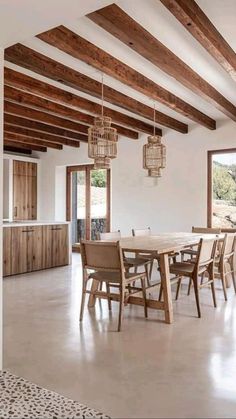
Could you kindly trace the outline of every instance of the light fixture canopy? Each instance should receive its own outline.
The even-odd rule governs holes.
[[[101,116],[95,118],[93,126],[88,128],[88,156],[94,160],[94,169],[108,169],[110,166],[110,160],[117,157],[117,145],[118,137],[117,130],[111,126],[112,121],[110,117],[103,116],[103,75],[102,78],[102,112]]]
[[[166,166],[166,146],[161,143],[161,136],[155,135],[155,104],[154,106],[154,132],[152,136],[148,136],[148,142],[143,147],[143,168],[148,171],[148,177],[161,177],[161,169],[164,169]]]

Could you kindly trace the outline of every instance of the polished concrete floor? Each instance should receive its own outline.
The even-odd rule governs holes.
[[[79,325],[79,312],[81,293],[81,268],[79,255],[74,255],[72,266],[59,268],[31,274],[4,279],[4,368],[42,386],[90,406],[115,418],[236,418],[236,297],[230,288],[229,293],[229,301],[225,304],[219,283],[217,286],[218,309],[213,309],[210,289],[201,289],[202,319],[196,318],[196,310],[193,296],[186,297],[186,287],[182,288],[179,301],[174,303],[174,322],[171,326],[163,323],[163,314],[149,309],[149,319],[145,320],[143,316],[143,309],[139,307],[126,307],[122,333],[117,333],[117,304],[113,302],[113,312],[110,316],[105,301],[89,311],[86,306],[83,325]]]

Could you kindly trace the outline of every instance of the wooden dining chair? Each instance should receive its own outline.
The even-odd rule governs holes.
[[[136,257],[139,258],[144,258],[144,259],[149,261],[149,266],[148,279],[147,281],[149,286],[152,284],[150,283],[152,274],[154,261],[156,257],[155,256],[152,252],[146,252],[144,253],[136,253]],[[132,236],[136,237],[140,237],[149,236],[151,235],[151,229],[152,228],[148,227],[145,229],[132,229]]]
[[[219,228],[212,228],[198,227],[194,227],[193,225],[192,229],[192,233],[201,234],[219,234],[221,233],[221,229]],[[190,246],[190,247],[185,249],[180,252],[181,256],[181,261],[183,262],[186,255],[188,258],[188,260],[193,258],[196,257],[198,251],[196,248],[196,246]]]
[[[124,263],[125,268],[129,273],[130,269],[133,269],[137,273],[138,268],[143,267],[145,268],[147,279],[149,274],[148,269],[148,265],[150,261],[148,258],[136,256],[135,257],[129,256],[129,257],[124,254]],[[103,241],[117,241],[121,239],[121,233],[119,229],[118,231],[112,232],[99,233],[99,239]],[[100,285],[101,289],[102,287],[102,282]],[[147,281],[148,283],[148,278]]]
[[[215,276],[221,279],[224,295],[225,301],[227,301],[227,293],[226,289],[227,285],[227,275],[231,273],[232,277],[233,285],[236,294],[235,266],[235,262],[236,244],[236,234],[230,234],[225,234],[224,240],[222,245],[220,254],[216,257],[215,264]],[[230,268],[230,270],[227,269],[228,265]]]
[[[121,248],[119,242],[113,242],[109,241],[105,242],[85,241],[81,241],[81,252],[83,271],[83,281],[82,296],[80,316],[80,321],[82,321],[83,317],[86,293],[92,295],[96,298],[100,296],[108,300],[109,309],[111,309],[111,298],[110,287],[118,288],[119,293],[116,295],[119,302],[118,332],[119,330],[120,332],[125,301],[125,292],[127,291],[128,295],[131,294],[133,287],[137,292],[138,288],[131,285],[134,281],[141,280],[141,286],[140,291],[142,291],[144,302],[144,314],[147,318],[146,287],[145,288],[146,272],[136,273],[129,273],[125,271],[122,249]],[[95,291],[93,286],[89,291],[86,286],[91,279],[99,283],[104,282],[106,283],[106,292],[96,289]]]
[[[214,307],[216,307],[216,302],[214,282],[214,266],[217,244],[217,240],[213,239],[201,239],[198,248],[196,258],[194,261],[188,262],[177,262],[170,265],[170,273],[175,275],[175,277],[180,279],[178,286],[178,292],[181,285],[181,281],[183,277],[188,277],[193,283],[198,315],[199,319],[201,317],[201,313],[199,295],[199,289],[206,286],[211,286],[212,295],[213,299]],[[199,277],[204,273],[208,274],[203,283],[199,284]]]

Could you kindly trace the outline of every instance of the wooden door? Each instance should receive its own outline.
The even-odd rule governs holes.
[[[3,277],[11,275],[12,270],[11,267],[12,252],[11,245],[11,234],[12,230],[10,227],[7,227],[3,228]]]
[[[12,268],[12,275],[17,274],[24,273],[28,271],[28,259],[27,255],[28,243],[28,232],[27,227],[13,227],[12,229],[11,227],[12,232],[11,239],[11,246]]]
[[[31,226],[33,227],[28,227],[27,240],[27,271],[30,272],[42,269],[43,267],[43,260],[42,239],[43,241],[42,234],[42,227],[40,226]]]

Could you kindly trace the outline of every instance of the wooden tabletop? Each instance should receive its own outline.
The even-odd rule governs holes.
[[[127,251],[138,252],[154,252],[158,254],[168,253],[181,250],[183,248],[198,244],[201,238],[208,239],[212,239],[216,238],[220,240],[223,239],[224,235],[206,234],[187,233],[181,232],[176,233],[162,233],[157,235],[130,237],[125,237],[120,239],[120,244],[123,250]]]

